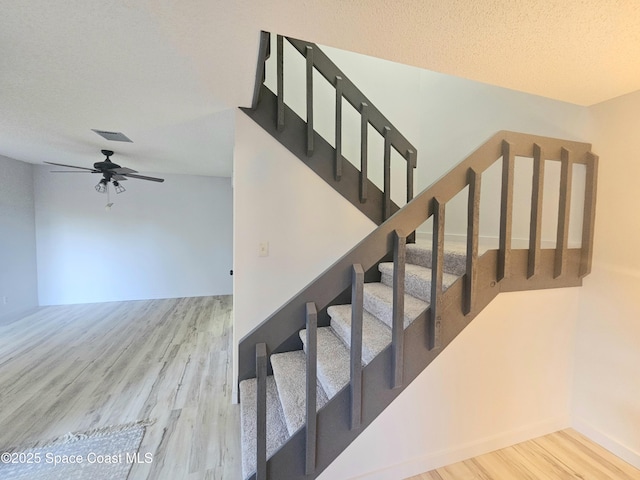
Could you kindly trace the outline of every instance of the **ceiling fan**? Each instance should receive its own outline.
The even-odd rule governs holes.
[[[119,183],[129,178],[133,178],[150,181],[159,182],[164,182],[164,179],[149,176],[139,175],[137,171],[119,165],[111,161],[110,157],[115,153],[110,150],[101,150],[102,154],[106,157],[104,161],[94,163],[93,168],[89,168],[50,162],[43,163],[59,166],[79,169],[80,171],[71,170],[59,171],[52,171],[52,173],[100,173],[103,177],[95,187],[98,192],[103,193],[108,192],[108,184],[112,183],[116,193],[122,193],[126,189]]]

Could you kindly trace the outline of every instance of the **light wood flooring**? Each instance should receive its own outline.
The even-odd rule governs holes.
[[[640,471],[571,429],[567,429],[542,437],[415,476],[405,480],[570,480],[574,479],[587,480],[640,480]]]
[[[134,464],[128,480],[223,480],[240,478],[239,406],[231,404],[231,336],[232,296],[139,301],[41,308],[35,313],[6,325],[0,325],[0,449],[51,439],[68,433],[150,419],[156,423],[148,427],[139,451],[155,455],[152,464]]]

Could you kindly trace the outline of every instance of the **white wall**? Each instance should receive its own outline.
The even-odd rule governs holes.
[[[444,351],[336,460],[318,479],[324,480],[338,479],[397,480],[500,448],[569,426],[573,345],[579,288],[500,294]]]
[[[419,192],[430,185],[498,131],[507,130],[588,142],[589,113],[587,108],[380,59],[324,46],[323,50],[358,87],[418,149],[418,166],[415,173],[415,191]],[[306,117],[305,88],[305,62],[303,57],[285,41],[285,102],[301,116]],[[529,222],[525,221],[529,211],[533,160],[516,159],[516,185],[514,203],[516,218],[513,227],[514,240],[527,242],[529,235]],[[321,75],[314,72],[314,127],[329,143],[334,144],[335,92]],[[492,207],[499,201],[500,179],[500,161],[491,171],[483,176],[480,235],[496,242],[499,229],[498,209]],[[555,246],[558,200],[559,162],[547,162],[542,235],[545,247]],[[343,154],[358,167],[360,160],[360,121],[355,109],[343,100]],[[368,144],[370,177],[380,189],[383,184],[383,139],[370,126]],[[466,192],[447,204],[447,235],[464,236],[466,229]],[[394,150],[392,158],[392,198],[399,205],[404,205],[406,196],[404,160]],[[576,167],[574,171],[574,188],[572,200],[572,218],[581,219],[584,193],[584,168]],[[570,224],[569,241],[572,246],[580,246],[582,223],[575,221]],[[267,65],[267,85],[275,92],[275,42],[271,47],[274,53]],[[420,231],[428,232],[431,228],[425,225]]]
[[[374,229],[374,224],[247,116],[239,110],[236,117],[236,137],[234,159],[234,346],[242,338]],[[269,242],[269,257],[259,257],[260,242]],[[237,362],[233,364],[237,373]]]
[[[224,178],[178,175],[159,175],[167,179],[163,184],[134,180],[125,181],[126,192],[118,195],[111,194],[112,210],[105,212],[106,196],[95,191],[96,176],[80,174],[52,174],[49,167],[35,167],[37,249],[40,305],[46,305],[214,295],[232,293],[232,282],[229,273],[232,257],[232,202],[231,179]]]
[[[33,169],[32,165],[0,156],[0,322],[38,306],[37,293],[36,240],[35,234]]]
[[[587,277],[580,293],[580,309],[576,345],[576,368],[573,409],[575,427],[628,461],[640,468],[640,304],[638,297],[640,290],[640,204],[637,182],[640,177],[640,164],[637,151],[637,141],[640,136],[640,91],[595,106],[590,109],[594,117],[594,150],[600,157],[593,273]]]

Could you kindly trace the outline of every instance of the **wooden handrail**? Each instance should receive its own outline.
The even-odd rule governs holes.
[[[410,143],[374,105],[348,78],[328,57],[325,53],[320,50],[316,44],[288,37],[287,38],[290,44],[304,56],[306,56],[306,49],[310,47],[314,48],[313,64],[316,69],[331,85],[335,85],[335,81],[338,76],[342,79],[342,95],[358,112],[364,102],[369,106],[369,123],[377,130],[380,135],[384,135],[385,126],[391,128],[390,139],[390,143],[402,157],[408,160],[408,150],[417,151],[415,147]]]
[[[344,292],[351,288],[351,269],[354,264],[361,264],[365,273],[393,251],[396,230],[413,232],[434,213],[433,199],[437,198],[444,205],[469,184],[469,170],[473,169],[478,176],[504,155],[504,143],[509,143],[509,156],[534,158],[537,144],[542,149],[546,160],[561,161],[564,149],[571,152],[573,164],[583,164],[587,166],[587,176],[581,264],[581,272],[589,273],[592,251],[596,180],[597,157],[590,152],[591,144],[506,131],[497,133],[460,163],[416,197],[404,207],[375,230],[273,314],[244,337],[239,344],[239,380],[255,377],[253,358],[256,343],[265,342],[270,351],[276,351],[280,345],[305,326],[305,303],[312,301],[316,304],[318,311],[322,311]]]

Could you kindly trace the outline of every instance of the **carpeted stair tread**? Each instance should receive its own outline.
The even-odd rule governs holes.
[[[350,382],[350,356],[349,351],[341,340],[336,335],[330,327],[322,327],[317,329],[317,373],[318,379],[327,395],[329,400]],[[306,330],[302,330],[299,335],[303,342],[306,342]]]
[[[389,327],[378,319],[373,315],[365,310],[363,314],[362,351],[362,359],[364,364],[368,364],[373,358],[391,343],[391,331]],[[351,325],[352,307],[349,305],[340,305],[330,306],[327,311],[331,318],[331,325],[334,331],[348,347],[351,341]]]
[[[444,272],[459,276],[466,274],[466,246],[463,244],[452,244],[446,246],[444,253],[444,261],[443,268]],[[432,253],[431,246],[426,244],[416,244],[406,244],[406,260],[407,264],[413,264],[428,268],[432,268]]]
[[[430,302],[432,273],[431,269],[423,266],[407,263],[405,266],[405,289],[407,293],[426,302]],[[394,266],[393,262],[384,262],[379,264],[379,270],[382,275],[381,279],[382,283],[390,287],[393,287],[393,276]],[[443,289],[445,290],[451,286],[459,277],[449,273],[443,273]]]
[[[364,308],[370,313],[391,328],[392,324],[393,306],[393,289],[390,287],[381,283],[374,282],[364,284]],[[410,325],[429,305],[429,304],[417,298],[405,293],[404,298],[404,310],[405,315],[404,328]]]
[[[270,359],[285,420],[289,434],[292,435],[306,423],[306,354],[300,350],[271,355]],[[318,410],[324,406],[328,400],[320,382],[318,382],[316,400]]]
[[[257,383],[255,378],[240,382],[242,466],[243,478],[248,478],[256,469],[256,430],[257,426],[256,417]],[[289,437],[276,387],[274,376],[267,376],[267,458],[271,457],[286,441]]]

